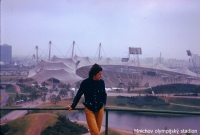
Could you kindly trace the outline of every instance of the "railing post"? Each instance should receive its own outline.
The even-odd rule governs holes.
[[[105,135],[108,135],[108,110],[106,108],[106,114],[105,127]]]

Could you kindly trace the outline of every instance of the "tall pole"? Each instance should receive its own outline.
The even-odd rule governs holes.
[[[38,63],[38,46],[36,46],[36,53],[37,65]]]
[[[51,41],[49,41],[49,62],[51,58]]]
[[[101,57],[101,42],[99,45],[99,60]]]
[[[73,41],[72,54],[71,58],[73,58],[74,54],[74,49],[75,41]]]
[[[0,28],[1,26],[1,0],[0,1]],[[1,27],[0,29],[0,46],[1,44]]]

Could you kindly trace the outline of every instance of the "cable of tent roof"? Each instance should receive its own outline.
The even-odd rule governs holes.
[[[60,52],[58,53],[61,53],[65,58],[65,55],[55,46],[56,45],[51,42],[52,44],[52,46],[53,44],[55,48]]]
[[[84,57],[83,53],[81,51],[78,46],[77,44],[76,46],[79,50],[82,55],[82,57]]]

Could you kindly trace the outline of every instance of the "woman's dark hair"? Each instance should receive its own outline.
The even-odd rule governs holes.
[[[94,76],[98,73],[103,70],[101,66],[95,63],[91,68],[89,72],[89,78],[93,78],[93,76]]]

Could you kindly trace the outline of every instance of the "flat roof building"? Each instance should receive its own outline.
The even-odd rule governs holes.
[[[4,45],[0,45],[0,61],[6,63],[8,63],[12,61],[12,46],[5,44]]]

